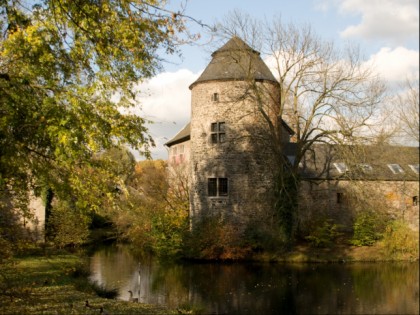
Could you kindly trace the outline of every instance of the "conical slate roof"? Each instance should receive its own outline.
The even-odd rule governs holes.
[[[260,80],[267,80],[277,83],[277,81],[267,66],[260,57],[260,53],[256,51],[246,44],[243,40],[238,37],[233,37],[224,45],[212,54],[212,60],[200,76],[194,83],[190,85],[190,89],[198,83],[216,80],[247,80],[251,79]]]

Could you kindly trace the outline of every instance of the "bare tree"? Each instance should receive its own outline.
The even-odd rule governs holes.
[[[420,130],[419,123],[420,119],[419,114],[419,80],[412,81],[408,80],[405,83],[403,93],[399,94],[396,99],[397,113],[397,119],[401,134],[406,142],[410,143],[414,143],[418,145],[420,141],[420,136],[419,134]]]
[[[292,237],[297,207],[297,197],[299,164],[310,149],[317,143],[344,144],[364,143],[372,141],[374,126],[381,118],[380,111],[385,89],[384,85],[366,65],[358,48],[350,47],[339,49],[331,42],[324,41],[313,32],[309,26],[298,27],[292,24],[283,24],[280,19],[260,22],[238,12],[232,12],[217,28],[221,38],[241,37],[252,49],[248,49],[249,56],[243,57],[247,61],[237,61],[243,68],[243,76],[239,78],[245,86],[243,95],[238,97],[238,101],[248,98],[253,99],[261,122],[258,126],[260,129],[258,142],[263,150],[270,150],[276,161],[273,170],[274,215],[279,218],[279,223],[288,237]],[[251,64],[259,50],[278,82],[275,93],[271,90],[272,86],[263,84],[258,79],[259,66]],[[292,141],[297,145],[294,160],[287,159],[284,153],[286,128],[281,128],[283,120],[295,131]],[[292,162],[291,173],[284,165]],[[232,58],[237,59],[237,51],[232,51]]]
[[[222,37],[238,36],[261,52],[278,82],[278,93],[269,93],[277,99],[273,101],[277,107],[275,111],[296,132],[293,140],[298,145],[294,166],[295,172],[305,152],[315,143],[323,142],[334,143],[349,143],[370,141],[373,136],[371,132],[373,125],[378,123],[380,106],[386,88],[370,69],[366,67],[359,50],[353,47],[337,49],[333,43],[324,41],[314,33],[309,26],[298,27],[292,24],[283,24],[281,19],[260,22],[238,12],[232,12],[217,28]],[[282,128],[276,128],[272,116],[267,110],[267,105],[260,102],[267,102],[266,97],[259,97],[267,94],[263,85],[256,84],[251,75],[248,88],[252,90],[259,109],[272,134],[271,140],[276,148],[282,148],[282,136],[274,133],[283,132]]]

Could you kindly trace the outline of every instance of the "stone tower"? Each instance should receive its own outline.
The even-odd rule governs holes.
[[[233,221],[239,230],[257,218],[262,219],[272,205],[271,197],[275,162],[275,155],[270,147],[269,126],[286,129],[279,121],[276,103],[278,99],[278,83],[258,53],[238,37],[234,37],[212,54],[212,60],[202,74],[190,87],[192,95],[190,137],[190,215],[193,226],[196,221],[211,215],[220,215],[225,219]],[[284,143],[289,141],[290,133],[284,132]],[[266,123],[269,117],[270,124]],[[262,109],[266,116],[262,115]]]

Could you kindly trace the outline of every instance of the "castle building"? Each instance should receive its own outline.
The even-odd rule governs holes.
[[[190,176],[190,213],[192,220],[210,215],[219,214],[241,224],[253,219],[259,213],[264,213],[265,207],[270,207],[272,178],[275,165],[272,153],[264,138],[264,126],[258,106],[265,106],[265,110],[274,126],[281,129],[284,144],[288,142],[293,131],[283,122],[279,122],[276,103],[278,90],[278,83],[258,53],[236,36],[213,53],[211,62],[197,80],[190,85],[191,95],[191,122],[186,126],[170,141],[166,144],[170,149],[170,163],[188,162]],[[249,89],[250,82],[258,86],[259,90],[264,91],[264,102],[255,101],[260,96]],[[189,157],[188,161],[184,152],[182,158],[178,152],[184,151],[189,147]]]
[[[165,144],[169,149],[169,164],[170,168],[183,167],[189,178],[190,216],[193,226],[195,221],[208,216],[219,215],[230,220],[238,229],[257,220],[270,220],[263,215],[270,213],[273,203],[272,189],[279,158],[293,162],[294,156],[293,130],[278,115],[279,84],[259,54],[238,37],[234,37],[212,54],[212,60],[198,79],[190,85],[191,95],[191,121],[172,139]],[[337,218],[347,224],[349,215],[343,215],[344,201],[351,192],[346,188],[350,181],[362,182],[371,186],[383,195],[388,188],[403,182],[406,189],[400,197],[391,197],[402,201],[397,210],[404,206],[414,229],[418,229],[418,148],[391,149],[393,153],[404,152],[404,158],[399,160],[404,164],[405,171],[396,175],[391,165],[398,164],[398,157],[384,154],[374,154],[374,170],[370,172],[372,165],[362,160],[354,164],[366,166],[362,175],[347,171],[340,167],[346,168],[336,150],[327,150],[325,146],[317,146],[311,152],[322,151],[314,161],[315,155],[305,157],[299,167],[302,182],[299,200],[300,211],[299,216],[303,226],[317,215],[316,203],[319,203],[324,215]],[[388,160],[381,160],[381,156],[387,156]]]

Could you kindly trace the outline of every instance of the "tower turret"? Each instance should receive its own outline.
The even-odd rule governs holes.
[[[267,117],[274,127],[278,127],[278,107],[276,103],[278,99],[278,83],[258,53],[238,37],[234,37],[212,54],[212,60],[202,74],[190,87],[192,95],[190,137],[191,144],[190,161],[190,212],[193,223],[209,216],[218,215],[235,223],[239,233],[255,218],[263,219],[264,215],[272,205],[271,196],[275,163],[274,156],[269,144]],[[267,116],[263,117],[262,112]]]

